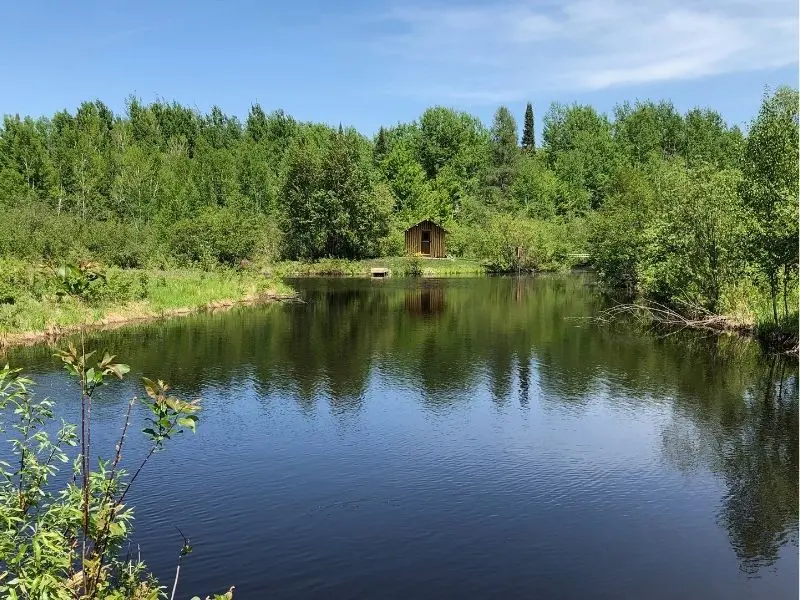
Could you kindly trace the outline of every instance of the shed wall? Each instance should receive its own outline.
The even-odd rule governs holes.
[[[405,249],[407,254],[421,254],[422,250],[422,231],[430,231],[431,238],[430,251],[430,256],[436,258],[442,258],[446,257],[445,238],[446,231],[431,221],[424,221],[406,230],[405,235]]]

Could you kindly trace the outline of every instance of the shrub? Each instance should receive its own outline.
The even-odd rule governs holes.
[[[166,383],[143,379],[145,416],[142,431],[149,449],[140,460],[138,468],[131,474],[121,468],[120,462],[135,399],[129,402],[121,437],[116,444],[113,460],[98,460],[99,467],[92,469],[94,449],[86,432],[90,430],[90,404],[96,389],[116,378],[121,379],[129,372],[129,366],[114,362],[114,357],[107,354],[99,362],[90,361],[90,356],[71,347],[58,353],[68,372],[78,380],[81,411],[80,427],[69,423],[55,426],[53,402],[36,398],[31,390],[33,382],[7,366],[0,370],[0,431],[8,438],[14,466],[0,461],[0,553],[3,567],[0,588],[3,597],[108,600],[125,598],[152,599],[164,597],[158,583],[139,559],[123,558],[122,549],[130,537],[133,510],[125,501],[131,485],[154,453],[163,450],[170,439],[186,431],[194,431],[200,405],[173,397]],[[81,447],[70,477],[56,478],[62,464],[69,464],[69,448]],[[185,538],[180,557],[192,550]],[[214,598],[233,598],[231,592]],[[173,588],[177,588],[178,568]]]
[[[38,260],[65,257],[76,251],[82,254],[81,223],[76,217],[66,214],[57,214],[45,205],[34,202],[16,207],[5,208],[3,217],[0,221],[0,255]]]
[[[210,266],[217,264],[235,266],[243,259],[252,257],[259,243],[263,241],[263,232],[264,220],[260,217],[237,212],[229,208],[207,208],[194,217],[183,219],[168,229],[170,251],[183,263]]]
[[[84,228],[83,243],[87,251],[87,259],[100,260],[107,264],[114,265],[124,268],[140,268],[145,266],[156,245],[156,240],[148,226],[142,225],[138,226],[128,223],[112,220],[106,221],[89,222]]]
[[[568,268],[575,261],[569,256],[582,250],[582,236],[571,233],[570,229],[576,228],[575,224],[534,220],[502,214],[497,214],[490,218],[484,227],[472,229],[466,245],[466,253],[482,261],[489,272],[540,271],[554,271]]]
[[[423,274],[422,261],[420,257],[415,255],[412,255],[405,258],[403,266],[403,272],[406,276],[419,277]]]

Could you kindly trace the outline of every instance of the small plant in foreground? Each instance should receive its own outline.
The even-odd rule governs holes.
[[[80,351],[71,345],[56,355],[80,385],[81,417],[79,426],[63,422],[54,435],[50,434],[54,420],[53,401],[37,399],[31,390],[34,382],[7,366],[0,371],[0,429],[11,445],[10,460],[0,462],[0,596],[11,599],[102,600],[154,600],[167,597],[164,591],[140,559],[122,553],[130,534],[134,511],[125,502],[131,487],[154,453],[163,449],[169,439],[187,430],[195,431],[199,402],[182,400],[170,395],[170,387],[162,381],[143,380],[148,415],[142,432],[149,442],[149,449],[131,475],[120,464],[136,398],[129,400],[112,460],[99,459],[95,468],[91,464],[91,412],[93,396],[98,388],[126,375],[130,368],[106,353],[100,361],[93,361],[93,353]],[[61,465],[69,464],[69,449],[77,446],[81,450],[73,462],[71,479],[62,487],[54,481]],[[179,568],[171,591],[174,599]],[[232,590],[218,598],[232,598]]]

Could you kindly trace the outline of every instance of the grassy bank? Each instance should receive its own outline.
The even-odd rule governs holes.
[[[286,261],[277,263],[265,268],[273,276],[281,277],[304,276],[369,276],[372,268],[389,268],[392,276],[413,276],[436,277],[485,274],[487,269],[478,261],[462,259],[438,259],[411,257],[385,257],[364,260],[324,259],[314,262]]]
[[[232,269],[208,271],[193,269],[167,270],[151,270],[90,267],[53,268],[13,261],[1,261],[0,266],[0,345],[5,346],[39,341],[74,331],[82,327],[102,327],[185,314],[199,311],[292,296],[292,290],[280,281],[253,270],[238,271]]]

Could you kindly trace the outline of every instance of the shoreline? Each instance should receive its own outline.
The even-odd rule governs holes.
[[[98,332],[109,331],[138,324],[152,323],[195,314],[221,312],[240,306],[254,306],[276,302],[299,301],[295,293],[280,293],[273,290],[237,299],[230,298],[211,301],[200,305],[157,310],[132,310],[126,314],[124,306],[119,312],[111,311],[99,319],[66,325],[51,325],[47,330],[0,333],[0,352],[4,352],[10,348],[33,345],[41,343],[54,343],[60,338],[84,331]],[[128,304],[126,308],[134,308],[136,304]]]
[[[620,304],[602,311],[592,319],[600,323],[607,323],[626,316],[646,323],[651,326],[664,328],[676,333],[682,330],[703,331],[718,335],[731,335],[755,341],[759,344],[765,354],[775,354],[796,355],[800,352],[797,333],[781,329],[769,330],[760,326],[757,322],[744,321],[732,315],[712,314],[694,318],[673,309],[657,304],[650,304],[642,303]]]

